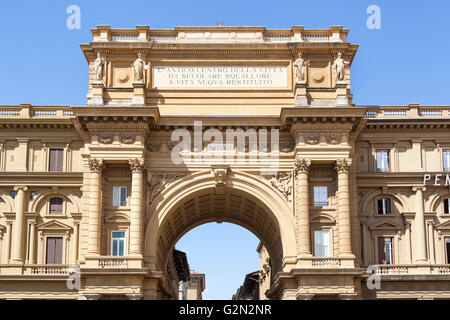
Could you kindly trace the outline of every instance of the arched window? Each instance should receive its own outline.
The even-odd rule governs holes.
[[[63,204],[63,200],[62,198],[54,197],[56,198],[51,198],[49,204],[49,214],[62,214]]]

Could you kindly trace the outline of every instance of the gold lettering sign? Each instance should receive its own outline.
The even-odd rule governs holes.
[[[221,89],[234,88],[285,88],[288,86],[287,75],[287,66],[155,66],[153,70],[153,83],[155,88],[217,88]]]

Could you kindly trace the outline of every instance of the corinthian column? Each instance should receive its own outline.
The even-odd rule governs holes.
[[[296,236],[298,252],[298,256],[311,256],[310,226],[309,217],[309,196],[308,173],[311,162],[308,160],[296,158],[294,173],[296,177],[295,204],[295,216],[297,233]]]
[[[415,235],[413,234],[414,241],[415,247],[415,262],[427,262],[426,249],[425,221],[424,208],[423,193],[427,189],[424,187],[414,187],[411,189],[415,192],[416,206],[416,213],[414,223],[415,221]]]
[[[89,167],[91,171],[90,188],[89,218],[88,255],[100,255],[101,224],[101,214],[102,212],[101,207],[102,189],[101,191],[102,179],[102,172],[104,168],[103,160],[93,158],[89,160]]]
[[[28,189],[26,186],[17,186],[13,188],[16,193],[15,200],[15,206],[16,212],[14,224],[13,241],[13,247],[11,261],[13,263],[23,263],[23,250],[24,230],[25,210],[24,212],[25,204],[25,194]]]
[[[340,160],[337,160],[335,168],[337,172],[338,180],[338,219],[339,241],[339,256],[347,256],[352,255],[351,244],[351,225],[350,210],[349,187],[349,171],[351,163],[350,159],[344,159]]]
[[[145,170],[144,159],[130,159],[129,162],[132,173],[131,203],[130,228],[130,255],[135,255],[142,256],[142,242],[143,234],[142,211],[142,199],[143,177],[143,171]]]

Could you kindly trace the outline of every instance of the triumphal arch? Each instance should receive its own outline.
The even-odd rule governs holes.
[[[89,80],[86,106],[35,106],[26,104],[0,107],[0,298],[91,299],[175,299],[179,280],[172,261],[174,245],[187,231],[207,222],[231,222],[247,228],[260,239],[262,299],[323,299],[450,298],[450,214],[449,210],[450,120],[449,106],[358,106],[352,103],[351,68],[358,46],[347,41],[348,30],[338,26],[312,31],[296,25],[288,30],[269,30],[263,27],[178,27],[168,30],[138,26],[133,29],[113,29],[106,25],[92,29],[93,41],[80,46],[87,61]]]

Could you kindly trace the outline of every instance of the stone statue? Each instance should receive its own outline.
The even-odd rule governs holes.
[[[147,65],[146,67],[145,62],[142,58],[142,53],[138,53],[138,58],[134,61],[133,65],[134,69],[134,76],[135,82],[144,82],[144,70],[147,70]]]
[[[340,52],[339,51],[337,59],[334,62],[333,66],[335,73],[335,78],[336,82],[345,80],[344,75],[345,77],[345,65],[347,64],[342,58],[342,53]]]
[[[305,82],[306,78],[306,67],[309,66],[309,61],[304,60],[302,56],[302,55],[301,51],[298,55],[298,57],[294,63],[294,65],[296,69],[296,83],[301,83]]]
[[[104,73],[104,65],[106,61],[107,60],[103,57],[102,57],[100,51],[98,54],[97,52],[97,57],[95,61],[94,60],[94,64],[90,69],[90,70],[95,72],[94,82],[102,81]]]

